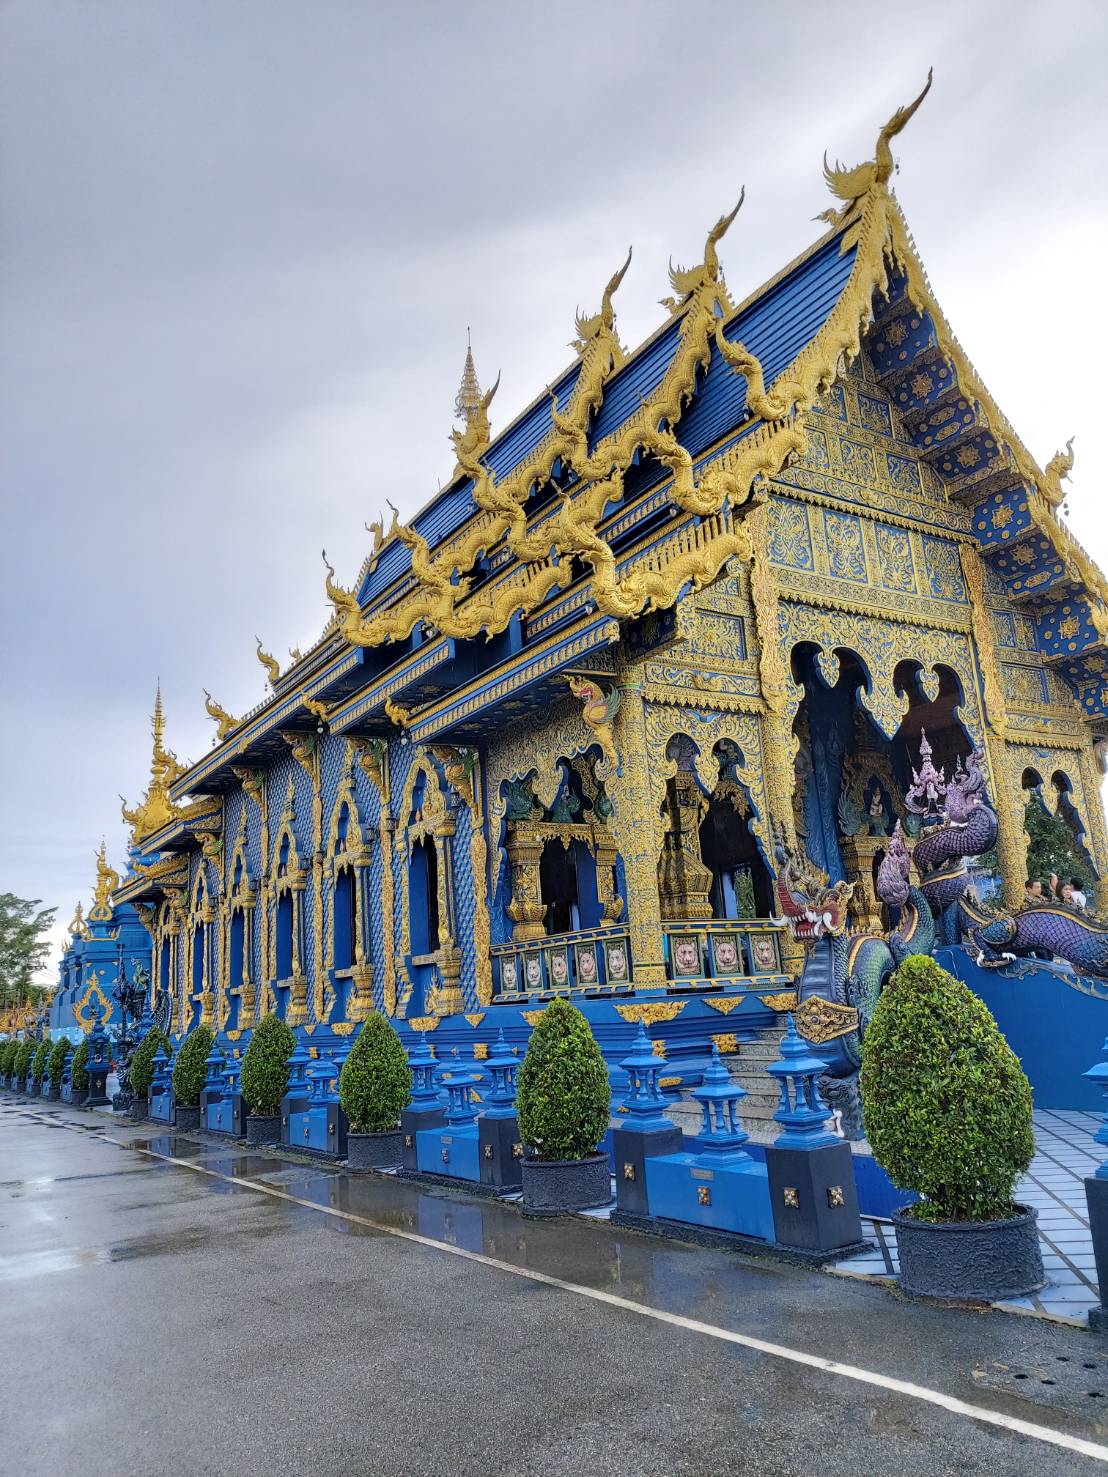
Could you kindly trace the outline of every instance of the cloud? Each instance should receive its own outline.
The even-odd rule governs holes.
[[[869,156],[877,128],[936,65],[934,92],[899,143],[898,190],[941,302],[990,387],[1040,460],[1077,432],[1072,527],[1098,556],[1108,556],[1099,492],[1108,469],[1099,441],[1099,361],[1108,326],[1095,284],[1108,215],[1103,169],[1105,8],[855,4],[835,14],[814,3],[760,11],[728,4],[605,3],[360,6],[263,1],[52,4],[0,9],[0,192],[3,311],[0,374],[6,538],[0,559],[5,711],[0,756],[8,780],[0,868],[4,886],[57,903],[64,918],[92,883],[91,853],[104,833],[117,860],[124,840],[115,794],[137,795],[146,782],[152,690],[161,675],[174,748],[195,758],[212,742],[200,687],[238,713],[263,696],[253,631],[278,653],[311,640],[324,623],[320,547],[351,577],[367,548],[363,525],[389,498],[408,514],[426,501],[453,465],[447,437],[469,324],[482,379],[504,374],[495,409],[501,426],[568,362],[575,307],[590,308],[632,240],[635,258],[618,300],[621,334],[632,344],[658,326],[668,258],[697,260],[706,229],[747,184],[747,206],[723,246],[728,285],[741,298],[815,237],[823,149],[850,162]]]

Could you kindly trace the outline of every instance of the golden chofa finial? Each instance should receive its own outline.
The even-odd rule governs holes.
[[[217,740],[221,742],[237,726],[239,721],[232,716],[214,700],[208,690],[203,689],[205,697],[205,709],[207,713],[217,724]]]
[[[675,267],[670,259],[669,274],[675,296],[662,299],[660,304],[675,313],[701,288],[720,283],[720,265],[717,248],[719,243],[737,216],[745,200],[745,185],[734,208],[730,213],[721,216],[709,232],[706,240],[703,263],[691,268]]]
[[[461,476],[480,476],[479,462],[491,442],[491,429],[488,410],[500,384],[500,373],[489,391],[482,393],[476,374],[467,327],[467,351],[461,384],[455,402],[455,417],[464,420],[464,431],[452,430],[451,437],[457,458],[457,463],[451,478],[452,482]],[[396,527],[396,519],[394,515],[393,532]]]
[[[578,309],[575,320],[577,335],[569,346],[579,353],[584,353],[589,344],[602,333],[613,334],[615,322],[615,314],[612,300],[623,280],[631,262],[633,248],[629,246],[625,262],[610,279],[603,292],[601,307],[597,314],[584,317]]]
[[[1044,470],[1044,478],[1043,493],[1052,509],[1060,507],[1066,496],[1066,491],[1062,486],[1062,480],[1068,478],[1074,464],[1073,443],[1075,438],[1071,437],[1067,443],[1064,451],[1057,452],[1047,464]]]
[[[890,145],[892,139],[902,131],[924,100],[932,84],[933,68],[929,68],[927,81],[922,91],[912,103],[898,109],[882,129],[877,140],[874,159],[848,169],[838,161],[832,169],[824,152],[824,176],[831,193],[846,204],[840,209],[829,209],[816,217],[834,225],[843,220],[858,200],[874,189],[884,189],[891,178],[895,165]]]
[[[275,686],[281,675],[279,664],[271,654],[263,650],[260,638],[255,636],[257,658],[267,672],[269,682],[271,686]]]
[[[119,875],[106,860],[106,843],[102,840],[96,859],[97,877],[94,902],[89,911],[89,919],[93,921],[110,921],[113,911],[111,899],[112,892],[119,887],[120,881]]]
[[[69,924],[68,931],[71,937],[75,939],[87,939],[89,935],[89,930],[84,918],[82,904],[78,901],[73,918]]]

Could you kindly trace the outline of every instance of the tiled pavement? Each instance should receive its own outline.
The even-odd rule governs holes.
[[[1036,1153],[1029,1172],[1017,1189],[1018,1200],[1038,1210],[1038,1224],[1048,1285],[1037,1295],[996,1305],[1006,1309],[1083,1322],[1089,1307],[1100,1302],[1083,1183],[1102,1160],[1093,1138],[1101,1120],[1093,1113],[1035,1110]],[[866,1238],[877,1244],[877,1252],[840,1263],[832,1270],[844,1275],[891,1279],[898,1275],[895,1234],[890,1223],[863,1219]]]

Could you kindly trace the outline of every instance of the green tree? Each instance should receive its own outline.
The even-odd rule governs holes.
[[[45,1072],[47,1061],[51,1048],[51,1042],[48,1035],[44,1035],[37,1047],[32,1059],[31,1074],[34,1078],[40,1080]]]
[[[24,900],[8,892],[0,895],[0,1009],[40,1003],[45,994],[44,987],[33,985],[33,977],[47,962],[50,946],[47,935],[55,920],[56,908],[39,909],[39,900]]]
[[[1030,1163],[1034,1150],[1031,1089],[1021,1066],[982,1000],[929,956],[913,956],[896,971],[880,995],[864,1039],[860,1080],[865,1131],[874,1155],[897,1187],[916,1191],[923,1197],[912,1213],[925,1221],[986,1221],[1006,1219],[1018,1213],[1013,1201],[1016,1184]]]
[[[1038,793],[1034,793],[1026,807],[1025,828],[1029,837],[1027,861],[1027,877],[1032,880],[1041,880],[1046,888],[1051,874],[1056,874],[1060,884],[1074,878],[1079,879],[1083,891],[1091,898],[1092,882],[1088,859],[1079,845],[1074,832],[1060,811],[1053,816],[1047,809]]]
[[[87,1035],[79,1044],[74,1053],[71,1068],[71,1086],[73,1090],[74,1096],[83,1095],[88,1091],[88,1082],[87,1061],[89,1053],[89,1045]]]
[[[57,1092],[60,1088],[61,1082],[64,1074],[65,1064],[71,1048],[71,1043],[67,1037],[61,1035],[52,1047],[48,1061],[47,1072],[51,1087]]]
[[[296,1045],[296,1036],[287,1024],[271,1013],[265,1016],[255,1027],[243,1059],[240,1082],[242,1094],[253,1116],[272,1116],[279,1113],[281,1101],[287,1089],[289,1074],[288,1058]]]
[[[543,1160],[580,1160],[594,1153],[607,1128],[610,1116],[610,1085],[604,1060],[584,1015],[566,999],[557,997],[542,1013],[533,1031],[519,1075],[517,1110],[522,1140]]]
[[[182,1106],[198,1106],[207,1074],[206,1062],[212,1048],[214,1037],[212,1030],[206,1026],[198,1026],[188,1035],[177,1054],[172,1075],[173,1090],[176,1103]]]
[[[148,1095],[154,1074],[154,1059],[160,1046],[164,1045],[169,1051],[169,1044],[167,1036],[156,1028],[152,1028],[143,1038],[135,1050],[130,1069],[130,1084],[137,1098],[144,1098]]]
[[[397,1128],[402,1111],[410,1100],[411,1075],[403,1045],[391,1024],[379,1012],[371,1011],[362,1026],[350,1054],[342,1068],[339,1085],[340,1101],[354,1133],[388,1132]]]

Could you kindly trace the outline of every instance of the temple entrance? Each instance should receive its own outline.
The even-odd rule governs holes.
[[[722,795],[717,792],[709,802],[707,814],[700,828],[700,842],[703,861],[713,875],[709,898],[713,917],[718,919],[765,918],[773,915],[773,903],[771,879],[748,823],[748,809],[733,792]]]
[[[940,665],[926,673],[914,660],[900,661],[893,674],[893,688],[909,706],[891,740],[878,726],[860,699],[870,686],[867,671],[854,651],[835,651],[836,681],[829,686],[823,671],[835,671],[825,655],[809,645],[794,650],[794,674],[806,691],[793,726],[798,742],[794,812],[798,838],[813,862],[834,880],[847,879],[856,885],[851,907],[853,926],[861,931],[882,931],[890,922],[876,893],[876,877],[889,837],[899,821],[910,843],[918,828],[917,818],[908,812],[904,798],[925,745],[930,747],[932,763],[950,773],[970,756],[972,746],[956,715],[963,691],[954,670]]]
[[[577,861],[577,842],[567,846],[557,839],[550,839],[543,844],[539,872],[541,901],[545,907],[544,925],[546,934],[550,935],[576,931],[582,927]]]

